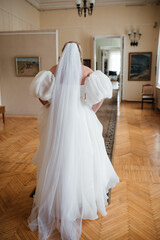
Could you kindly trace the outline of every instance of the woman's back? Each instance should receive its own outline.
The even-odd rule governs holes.
[[[93,70],[86,66],[82,65],[82,76],[81,85],[84,85],[85,81],[85,80],[93,71]],[[54,77],[56,75],[57,65],[56,65],[54,66],[49,70],[54,74]]]

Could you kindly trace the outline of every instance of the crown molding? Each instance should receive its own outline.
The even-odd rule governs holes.
[[[75,0],[69,0],[71,1],[65,0],[24,0],[29,3],[34,7],[39,10],[50,10],[59,9],[72,8],[76,8]],[[111,5],[119,5],[136,6],[149,6],[160,5],[160,0],[99,0],[94,2],[96,6]]]

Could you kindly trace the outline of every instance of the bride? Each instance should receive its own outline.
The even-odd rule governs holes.
[[[102,135],[103,127],[95,113],[101,105],[105,98],[112,98],[112,85],[108,77],[100,71],[93,72],[90,68],[86,67],[82,64],[82,51],[80,45],[75,42],[67,42],[63,49],[59,64],[48,71],[40,71],[33,80],[30,86],[30,93],[39,99],[43,105],[38,119],[39,125],[39,146],[31,162],[37,166],[37,183],[31,213],[28,219],[29,228],[33,231],[38,230],[38,239],[45,240],[50,236],[54,229],[58,229],[61,234],[61,240],[77,240],[81,237],[82,219],[88,219],[93,220],[98,218],[97,211],[101,212],[104,217],[107,213],[105,207],[108,198],[107,194],[110,188],[112,188],[119,182],[119,178],[116,173],[107,155],[104,142]]]

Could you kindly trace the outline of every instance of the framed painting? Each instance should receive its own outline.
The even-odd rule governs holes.
[[[150,81],[151,79],[151,66],[152,56],[152,52],[131,52],[133,53],[129,53],[129,59],[128,76],[128,80],[131,81]]]
[[[88,67],[91,68],[91,60],[89,59],[83,59],[83,64]]]
[[[21,77],[32,77],[36,75],[39,71],[40,59],[40,57],[15,57],[16,67],[16,76]]]

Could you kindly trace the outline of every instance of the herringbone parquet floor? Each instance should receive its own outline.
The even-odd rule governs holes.
[[[84,220],[83,223],[81,240],[160,240],[160,113],[154,111],[150,109],[150,105],[145,105],[143,112],[139,103],[122,103],[120,107],[120,115],[118,115],[114,151],[114,167],[120,179],[120,183],[111,191],[111,204],[106,207],[108,215],[103,218],[99,212],[99,219],[92,221]],[[30,213],[33,199],[28,197],[36,184],[36,167],[31,162],[32,157],[37,147],[38,141],[38,135],[37,120],[34,118],[23,118],[7,117],[5,127],[2,123],[2,119],[0,119],[0,240],[38,240],[37,232],[31,232],[27,225],[27,219]],[[59,234],[56,230],[51,237],[56,240],[61,239]]]

